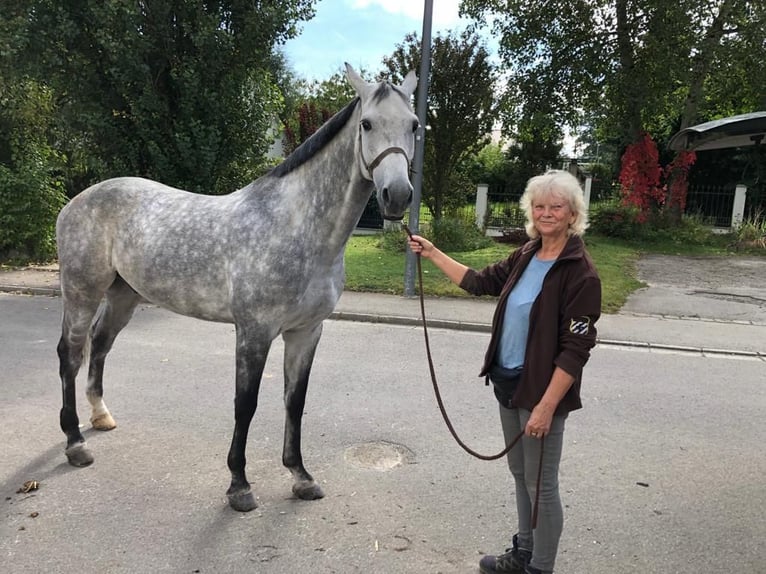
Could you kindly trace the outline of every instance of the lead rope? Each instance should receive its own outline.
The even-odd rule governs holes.
[[[417,252],[416,257],[419,286],[419,298],[427,359],[434,393],[442,416],[452,436],[459,446],[469,454],[481,460],[489,461],[496,460],[508,454],[524,435],[523,429],[502,451],[495,455],[484,455],[475,451],[465,444],[457,434],[445,409],[439,389],[430,347],[424,303],[423,280],[421,258]],[[543,461],[544,437],[541,437],[540,454],[535,497],[532,516],[532,528],[535,529],[537,524],[538,511]],[[411,240],[412,234],[408,227],[403,224],[403,228]]]

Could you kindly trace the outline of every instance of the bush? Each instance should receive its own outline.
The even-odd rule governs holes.
[[[623,205],[619,199],[613,199],[606,202],[593,205],[589,213],[589,231],[605,236],[626,239],[633,239],[640,235],[642,227],[638,219],[640,213],[638,207]]]
[[[766,248],[766,216],[761,211],[757,211],[752,217],[744,221],[736,230],[736,234],[735,245],[737,249],[744,248]]]
[[[487,247],[492,244],[492,240],[488,237],[472,223],[460,219],[452,218],[442,218],[437,220],[433,220],[430,225],[430,235],[431,239],[441,250],[450,251],[471,251]]]
[[[14,171],[0,164],[0,261],[7,261],[15,263],[25,263],[31,261],[49,261],[55,258],[56,251],[55,238],[55,224],[58,213],[66,201],[63,185],[58,181],[52,181],[46,170],[41,165],[37,165],[33,164],[20,166]]]
[[[442,218],[430,222],[421,226],[420,234],[430,240],[440,249],[444,251],[472,251],[490,246],[493,242],[491,238],[487,237],[473,224],[458,218]],[[378,237],[377,247],[391,253],[403,253],[406,249],[406,231],[397,227],[384,230]]]
[[[663,242],[680,243],[694,245],[703,245],[709,242],[711,234],[710,228],[705,224],[700,216],[692,215],[683,215],[679,222],[676,215],[664,209],[651,215],[646,225],[641,227],[641,238],[651,242]]]
[[[405,231],[397,226],[386,229],[378,236],[377,247],[389,253],[404,253],[406,250],[406,243],[407,235]]]

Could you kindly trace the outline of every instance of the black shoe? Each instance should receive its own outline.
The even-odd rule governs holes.
[[[512,548],[506,549],[506,553],[498,556],[489,555],[485,556],[481,559],[479,564],[480,570],[483,574],[525,574],[525,570],[531,557],[531,552],[519,549],[517,542],[517,535],[514,535]]]

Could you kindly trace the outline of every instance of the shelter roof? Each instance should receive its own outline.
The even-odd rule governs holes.
[[[670,149],[678,151],[683,150],[692,150],[699,151],[740,147],[756,145],[760,144],[766,135],[766,111],[759,111],[745,114],[737,115],[692,126],[681,130],[671,137],[669,144]]]

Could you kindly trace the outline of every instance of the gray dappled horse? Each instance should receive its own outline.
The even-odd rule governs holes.
[[[79,429],[74,384],[90,337],[90,356],[86,394],[92,408],[91,423],[95,429],[109,430],[117,426],[103,401],[102,378],[105,358],[120,330],[128,323],[140,298],[183,315],[236,325],[235,427],[227,461],[232,478],[227,494],[231,508],[246,512],[257,506],[245,473],[245,450],[249,426],[255,413],[262,374],[271,342],[280,334],[284,341],[284,399],[286,410],[283,461],[294,477],[293,492],[303,500],[322,498],[323,492],[303,465],[300,443],[302,418],[310,370],[324,321],[332,312],[344,288],[344,248],[373,191],[377,188],[377,201],[385,219],[400,220],[412,197],[409,173],[418,121],[409,103],[418,79],[411,71],[399,87],[388,83],[368,84],[347,64],[346,75],[358,96],[270,173],[226,196],[208,196],[189,193],[141,178],[117,178],[98,183],[76,196],[60,213],[56,227],[63,307],[62,334],[58,347],[63,393],[60,425],[67,438],[66,454],[70,464],[84,467],[94,460]]]

